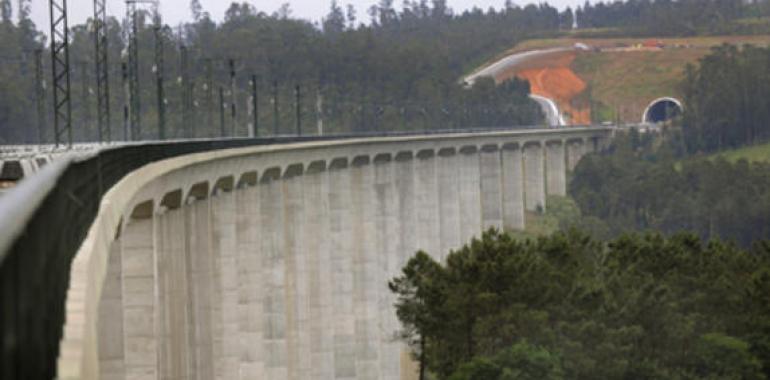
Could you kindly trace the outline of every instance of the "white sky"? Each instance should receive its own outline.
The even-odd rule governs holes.
[[[250,0],[245,1],[253,5],[259,10],[269,14],[275,11],[284,3],[288,2],[291,6],[293,16],[314,21],[318,21],[327,14],[331,0]],[[161,0],[161,10],[165,22],[173,26],[190,19],[189,0]],[[93,0],[68,0],[69,16],[70,25],[81,24],[93,13]],[[484,9],[491,7],[501,8],[506,0],[448,0],[448,5],[457,13],[475,6]],[[49,12],[47,0],[32,0],[32,17],[39,30],[47,31],[49,27]],[[200,0],[204,10],[208,11],[215,20],[222,20],[225,11],[233,1],[227,0]],[[365,12],[370,6],[378,2],[377,0],[337,0],[340,5],[352,4],[356,7],[359,21],[368,20],[370,16]],[[125,14],[124,0],[107,0],[108,14],[121,17]],[[569,5],[573,7],[583,4],[585,0],[548,0],[548,3],[561,9]],[[514,0],[516,4],[522,5],[541,2],[539,1]],[[394,0],[394,4],[400,8],[402,0]],[[13,1],[14,8],[17,1]]]

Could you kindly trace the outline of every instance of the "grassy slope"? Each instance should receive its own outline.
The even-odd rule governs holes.
[[[641,116],[647,106],[652,100],[664,96],[679,96],[678,85],[687,63],[694,63],[706,53],[699,49],[677,49],[661,51],[609,52],[605,53],[587,52],[579,54],[573,64],[573,69],[577,75],[585,80],[590,87],[586,95],[594,105],[594,110],[601,112],[602,108],[609,111],[601,113],[603,121],[613,119],[619,114],[620,120],[628,122],[641,122]]]
[[[579,55],[573,64],[573,70],[589,84],[591,100],[596,104],[595,109],[601,111],[603,116],[610,119],[619,114],[622,121],[631,122],[639,122],[646,107],[652,100],[664,96],[680,96],[679,83],[682,79],[685,68],[688,63],[696,63],[702,57],[709,53],[711,48],[726,42],[737,44],[751,43],[760,46],[767,46],[770,42],[770,36],[761,36],[739,37],[705,37],[664,39],[660,40],[667,46],[672,47],[659,51],[603,52],[586,52]],[[619,44],[633,45],[645,41],[641,39],[600,39],[587,42],[595,45],[612,46]],[[687,47],[674,47],[678,45]]]
[[[751,162],[770,162],[770,143],[757,145],[721,152],[715,155],[715,157],[722,157],[731,162],[735,162],[741,159],[745,159]]]

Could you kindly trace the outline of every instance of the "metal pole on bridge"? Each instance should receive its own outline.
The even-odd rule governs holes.
[[[279,114],[278,91],[278,81],[274,79],[273,84],[273,125],[273,135],[279,135]]]
[[[206,101],[207,123],[206,130],[207,128],[206,136],[209,136],[210,130],[214,128],[214,118],[213,99],[214,95],[213,82],[213,61],[210,57],[205,59],[206,67],[206,81],[204,87],[206,94]]]
[[[231,97],[231,118],[232,124],[231,126],[232,130],[232,135],[234,138],[237,134],[237,86],[236,77],[235,60],[231,58],[228,63],[229,63],[230,75]]]
[[[91,124],[92,119],[90,106],[91,106],[90,94],[88,82],[88,63],[82,60],[77,62],[80,67],[81,92],[80,101],[80,117],[81,129],[85,131],[83,135],[85,138],[91,134],[87,131],[91,130]],[[99,136],[99,142],[101,142],[101,136]]]
[[[221,137],[225,137],[226,136],[225,127],[225,111],[224,94],[224,90],[220,85],[219,90],[219,105],[220,125],[220,129]]]
[[[35,91],[37,115],[38,140],[38,144],[43,144],[45,139],[45,127],[46,123],[45,104],[45,85],[43,81],[43,66],[42,49],[36,49],[34,53],[35,55]]]
[[[258,79],[256,75],[252,75],[251,82],[252,99],[251,97],[252,105],[252,111],[253,123],[252,128],[250,132],[250,137],[254,137],[258,136],[259,117],[258,98]]]
[[[108,59],[109,55],[107,29],[106,0],[94,0],[94,31],[95,53],[96,83],[97,109],[97,123],[99,138],[101,142],[109,142],[112,140],[111,131],[109,77],[109,72]]]
[[[67,144],[71,149],[72,143],[72,117],[70,71],[69,42],[69,34],[67,16],[67,0],[49,0],[51,36],[51,48],[53,87],[54,125],[54,140],[57,147],[63,143],[62,139],[66,134]]]
[[[184,45],[180,45],[180,68],[181,74],[182,106],[182,131],[187,138],[194,138],[194,132],[192,126],[192,99],[189,69],[189,49]]]
[[[165,95],[164,86],[164,57],[163,34],[163,28],[159,25],[154,26],[155,42],[155,65],[154,69],[156,78],[156,90],[158,113],[158,138],[162,140],[166,139]]]
[[[126,0],[127,9],[128,35],[128,68],[129,120],[130,136],[131,140],[137,140],[141,138],[141,116],[140,112],[141,102],[139,98],[139,74],[138,41],[138,25],[136,5],[137,1]]]
[[[123,118],[123,137],[124,141],[129,141],[130,137],[130,116],[129,118],[130,110],[130,90],[128,70],[128,66],[126,62],[122,62],[121,65],[122,80],[124,93]]]
[[[140,70],[139,59],[138,36],[139,32],[137,4],[146,4],[157,5],[158,0],[125,0],[127,12],[128,34],[127,38],[128,46],[128,72],[129,94],[129,115],[131,134],[131,140],[140,140],[142,136],[141,127],[141,117],[140,80],[139,76]]]
[[[301,90],[300,85],[295,85],[295,100],[296,122],[296,132],[298,136],[302,136],[301,121]]]

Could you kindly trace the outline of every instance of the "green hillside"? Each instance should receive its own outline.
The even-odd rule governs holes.
[[[715,155],[715,157],[722,157],[731,162],[735,162],[744,159],[750,162],[770,162],[770,142],[765,144],[762,144],[721,152]]]

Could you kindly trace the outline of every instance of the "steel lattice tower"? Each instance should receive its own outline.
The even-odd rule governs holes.
[[[164,79],[164,54],[163,29],[160,25],[156,25],[154,29],[155,35],[155,64],[156,84],[158,115],[158,136],[160,140],[164,140],[166,136],[165,100]]]
[[[127,0],[126,3],[127,8],[128,34],[128,76],[129,98],[129,116],[130,136],[131,140],[139,140],[141,137],[141,106],[139,86],[139,68],[138,45],[138,29],[137,10],[136,5],[137,1]]]
[[[205,85],[206,97],[207,121],[207,125],[206,129],[208,131],[214,128],[214,105],[213,70],[213,62],[211,58],[205,59],[206,67],[206,81]],[[207,132],[207,136],[213,133]]]
[[[184,137],[190,138],[194,137],[194,132],[192,126],[192,99],[189,70],[189,52],[187,47],[181,44],[180,49],[181,92],[182,94],[182,129],[181,131],[184,135]]]
[[[98,134],[100,142],[111,142],[111,127],[109,78],[108,51],[107,21],[105,0],[94,0],[94,31],[95,53],[96,85],[97,107],[97,124]]]
[[[72,115],[70,81],[69,40],[69,35],[67,17],[67,0],[49,0],[51,27],[51,47],[53,86],[54,124],[54,141],[57,146],[62,144],[62,138],[66,137],[67,143],[71,148],[72,142]]]

